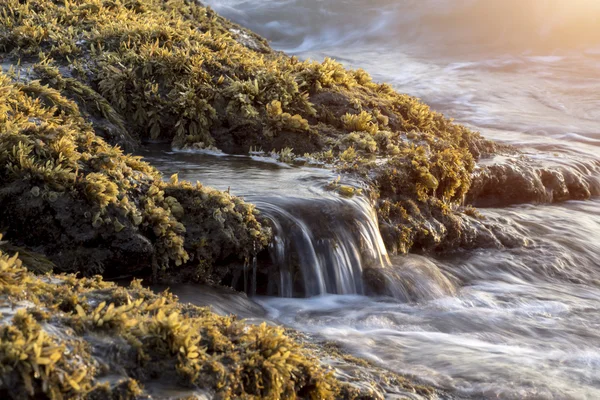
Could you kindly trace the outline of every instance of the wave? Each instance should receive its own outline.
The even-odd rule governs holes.
[[[223,15],[271,39],[275,47],[293,52],[312,51],[328,47],[367,42],[377,42],[380,46],[415,45],[421,47],[426,44],[430,49],[453,51],[471,51],[475,48],[490,50],[544,52],[563,49],[583,49],[588,56],[595,56],[600,43],[600,2],[593,0],[574,0],[567,2],[563,0],[381,0],[276,0],[266,1],[230,0],[212,0],[208,3]]]

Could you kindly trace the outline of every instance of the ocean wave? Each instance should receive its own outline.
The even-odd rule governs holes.
[[[368,42],[375,42],[382,46],[386,44],[425,45],[437,51],[471,51],[475,49],[503,51],[515,50],[534,53],[577,48],[589,54],[596,54],[600,45],[600,2],[593,0],[574,0],[567,2],[563,0],[411,0],[407,1],[389,0],[278,0],[266,1],[230,0],[212,0],[208,3],[219,12],[271,39],[277,48],[294,52],[311,51],[336,46]]]

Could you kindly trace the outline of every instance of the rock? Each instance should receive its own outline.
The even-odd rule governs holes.
[[[18,83],[2,77],[6,90],[13,92],[10,107],[39,98],[39,108],[23,114],[15,135],[2,133],[1,160],[16,171],[0,170],[2,188],[16,184],[17,178],[26,183],[22,190],[33,190],[22,207],[5,199],[8,205],[22,210],[13,217],[3,217],[7,234],[17,243],[32,246],[42,242],[44,253],[66,271],[79,268],[77,247],[86,248],[97,257],[98,270],[117,273],[129,270],[171,271],[185,265],[197,276],[210,276],[216,263],[235,264],[262,249],[269,236],[250,211],[251,206],[233,199],[203,208],[211,190],[183,185],[169,187],[152,167],[108,145],[100,136],[128,151],[149,140],[168,141],[176,148],[219,148],[229,153],[246,154],[253,148],[276,152],[281,161],[307,160],[324,164],[361,180],[376,206],[386,245],[394,252],[406,253],[412,249],[446,251],[465,245],[493,245],[520,240],[494,238],[494,230],[480,228],[461,215],[462,203],[482,204],[588,198],[594,191],[577,171],[531,169],[519,164],[475,168],[479,159],[494,153],[515,151],[486,140],[482,136],[434,111],[414,97],[396,92],[390,85],[375,83],[364,70],[349,70],[330,58],[320,62],[298,60],[270,49],[264,39],[224,19],[199,3],[186,1],[179,6],[142,0],[135,3],[97,7],[75,1],[69,9],[48,0],[35,0],[24,5],[14,1],[6,6],[11,29],[0,30],[0,56],[8,60],[27,58],[29,68]],[[143,236],[152,244],[152,266],[127,266],[120,258],[132,260],[123,249],[110,250],[122,235]],[[22,230],[35,220],[44,222],[43,235]],[[37,38],[29,25],[43,26],[54,34]],[[9,154],[20,145],[19,160],[31,159],[35,165],[24,165]],[[77,16],[72,24],[63,24],[65,14]]]
[[[54,263],[56,272],[80,272],[85,276],[100,274],[113,277],[169,271],[175,275],[179,269],[188,268],[195,271],[219,263],[226,270],[227,262],[242,261],[264,246],[269,233],[260,224],[253,213],[253,207],[236,198],[217,191],[183,182],[164,183],[158,171],[136,157],[127,155],[98,137],[79,112],[77,106],[57,91],[33,82],[17,83],[0,73],[0,90],[5,100],[0,127],[0,193],[0,227],[12,243],[43,254]],[[185,218],[182,203],[190,207],[188,199],[207,216],[219,212],[223,221],[215,225],[206,218]],[[209,245],[199,253],[196,240],[185,239],[185,230],[210,237]],[[45,101],[35,102],[39,98],[52,100],[50,105]]]
[[[10,314],[0,320],[0,393],[6,399],[39,398],[103,399],[108,398],[169,398],[173,396],[152,394],[152,387],[162,385],[183,395],[191,395],[199,389],[211,394],[210,398],[269,398],[302,397],[334,400],[345,385],[334,377],[310,350],[284,333],[282,328],[263,325],[250,325],[230,317],[219,316],[204,308],[182,303],[166,292],[158,296],[135,281],[128,287],[121,287],[98,278],[88,279],[62,275],[35,276],[27,271],[18,257],[8,257],[0,248],[0,304],[13,304]]]
[[[524,157],[510,158],[499,163],[485,164],[481,166],[474,171],[472,183],[466,197],[467,202],[479,207],[499,207],[513,204],[534,203],[550,203],[571,200],[587,200],[593,195],[600,195],[600,184],[594,176],[594,171],[600,171],[600,166],[597,161],[581,162],[586,166],[578,170],[568,165],[544,165]]]
[[[177,8],[141,0],[136,7],[118,4],[101,10],[77,3],[67,11],[73,15],[86,14],[85,21],[62,25],[64,8],[47,0],[36,0],[30,6],[40,11],[35,13],[16,3],[10,5],[11,15],[27,15],[36,26],[45,26],[54,34],[40,40],[21,38],[16,32],[26,36],[33,33],[22,27],[25,18],[11,20],[12,30],[2,31],[3,55],[16,60],[26,54],[31,56],[34,73],[28,79],[41,79],[40,83],[29,82],[25,89],[71,114],[78,114],[93,125],[94,133],[128,150],[145,140],[169,141],[177,148],[219,148],[227,152],[246,154],[252,147],[277,152],[283,161],[293,161],[298,153],[308,160],[327,162],[337,169],[363,178],[370,187],[373,199],[406,208],[408,200],[416,204],[412,218],[421,221],[419,226],[380,212],[380,221],[401,230],[410,228],[412,237],[429,248],[445,235],[425,236],[425,230],[445,230],[437,225],[447,221],[435,217],[461,201],[469,186],[475,159],[498,148],[477,134],[433,111],[417,99],[397,92],[388,85],[375,83],[364,70],[349,70],[330,58],[322,62],[302,61],[271,50],[264,39],[222,18],[200,4],[189,2]],[[414,239],[389,245],[408,252]],[[172,249],[176,263],[184,263],[186,256],[179,250]],[[186,218],[175,204],[170,207],[173,218]],[[51,57],[54,61],[35,62],[39,54]],[[72,100],[62,102],[60,95]]]

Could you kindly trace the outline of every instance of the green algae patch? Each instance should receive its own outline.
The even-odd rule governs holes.
[[[240,398],[253,399],[334,399],[340,389],[340,384],[311,353],[285,334],[281,328],[264,325],[248,325],[232,317],[217,316],[207,309],[179,303],[175,297],[167,293],[159,295],[141,287],[137,281],[127,288],[102,281],[99,277],[78,279],[71,275],[49,275],[42,277],[30,274],[17,255],[10,257],[0,250],[0,304],[11,315],[4,315],[0,325],[0,393],[3,398],[71,398],[90,399],[109,398],[132,399],[146,396],[145,383],[168,382],[184,394],[196,388],[206,390],[218,399]],[[121,375],[111,383],[102,378],[115,373]]]
[[[117,147],[108,144],[95,133],[92,126],[80,113],[77,103],[64,97],[61,92],[35,80],[14,79],[5,74],[0,74],[0,165],[0,225],[10,242],[43,254],[54,265],[57,272],[81,272],[85,275],[103,274],[111,276],[124,276],[144,272],[176,272],[183,269],[204,271],[219,262],[223,266],[227,263],[242,263],[266,244],[269,232],[258,222],[255,208],[239,199],[202,186],[176,181],[165,183],[158,171],[137,157],[125,154]],[[193,239],[185,233],[193,232]]]
[[[10,60],[22,59],[34,64],[34,77],[58,92],[45,91],[44,97],[67,113],[74,113],[74,103],[56,104],[59,93],[76,103],[97,134],[125,148],[143,140],[164,140],[179,148],[217,148],[229,153],[246,154],[254,148],[269,150],[284,162],[296,161],[295,153],[312,162],[328,164],[339,170],[362,178],[378,210],[379,222],[390,250],[405,252],[414,247],[428,249],[448,249],[461,245],[475,245],[463,229],[468,224],[458,209],[470,187],[475,163],[480,156],[496,151],[497,145],[483,139],[480,135],[432,110],[416,98],[396,92],[390,85],[375,83],[364,70],[349,70],[330,58],[322,62],[304,61],[271,50],[263,39],[215,14],[211,9],[191,0],[84,1],[4,0],[0,27],[0,51]],[[162,233],[172,245],[160,251],[178,262],[185,262],[185,256],[176,247],[182,230],[174,225]]]

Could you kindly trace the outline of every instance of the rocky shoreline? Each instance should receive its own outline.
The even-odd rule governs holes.
[[[179,180],[175,174],[167,183],[156,169],[131,153],[148,141],[162,141],[178,148],[195,150],[218,149],[235,155],[268,150],[283,162],[324,166],[361,181],[361,190],[373,201],[388,251],[396,253],[526,245],[527,238],[483,218],[469,204],[488,205],[490,197],[503,204],[522,201],[548,202],[587,198],[600,191],[598,182],[588,181],[584,172],[535,165],[520,158],[516,150],[490,141],[434,111],[415,98],[396,92],[390,85],[374,83],[364,70],[348,70],[334,60],[302,61],[270,49],[265,40],[192,0],[89,1],[7,0],[0,4],[0,98],[0,229],[5,241],[0,247],[0,300],[6,309],[0,335],[0,393],[17,398],[32,396],[56,398],[139,398],[145,392],[137,385],[159,377],[208,390],[219,398],[352,398],[370,398],[368,394],[351,388],[325,369],[313,354],[277,328],[247,325],[177,301],[172,295],[156,295],[136,284],[127,289],[92,278],[142,277],[154,282],[192,281],[218,285],[261,253],[271,239],[271,229],[251,203],[225,192]],[[100,363],[98,333],[114,339],[118,353],[127,355],[117,367],[128,380],[112,384],[99,379],[112,367]],[[513,164],[476,166],[480,159],[500,154],[516,158]],[[358,189],[332,183],[331,188],[344,196],[355,196]],[[63,330],[78,334],[67,341]]]

